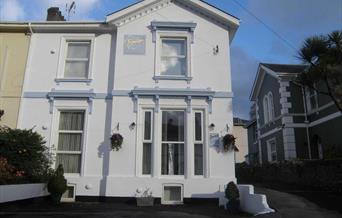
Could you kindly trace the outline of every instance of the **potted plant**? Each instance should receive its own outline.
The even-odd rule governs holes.
[[[145,190],[137,189],[136,192],[136,196],[137,206],[153,206],[154,204],[154,199],[152,195],[152,192],[150,188],[146,188]]]
[[[240,212],[240,206],[239,191],[237,185],[233,182],[229,182],[225,190],[225,197],[227,198],[228,202],[226,206],[226,209],[230,212],[228,213],[236,214]]]
[[[118,151],[120,148],[121,150],[121,148],[123,141],[123,136],[122,138],[121,134],[117,133],[113,133],[110,139],[111,141],[111,146],[112,150],[114,150]]]
[[[235,135],[230,134],[226,134],[222,139],[223,147],[223,149],[225,152],[233,150],[236,151],[238,151],[238,149],[235,145],[235,140],[237,139],[233,136]]]
[[[51,199],[53,203],[57,204],[60,203],[61,198],[63,194],[67,189],[67,182],[64,176],[64,173],[63,166],[60,164],[55,172],[53,172],[49,179],[47,187],[50,194]]]

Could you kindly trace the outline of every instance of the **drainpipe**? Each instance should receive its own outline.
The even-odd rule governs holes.
[[[28,26],[31,36],[33,33],[33,31],[31,25],[31,21],[30,23],[29,21]]]
[[[306,95],[304,88],[302,86],[301,91],[302,89],[303,102],[305,118],[305,121],[304,121],[306,125],[306,131],[308,147],[308,153],[310,161],[312,159],[311,154],[311,145],[309,133],[309,125],[308,127],[309,120],[308,122],[307,108]]]

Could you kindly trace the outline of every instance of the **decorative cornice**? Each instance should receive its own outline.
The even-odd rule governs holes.
[[[94,99],[96,95],[93,91],[94,90],[85,90],[87,91],[81,90],[56,90],[52,89],[50,93],[49,91],[47,94],[47,98],[51,99],[52,98],[85,98]]]
[[[216,92],[209,90],[211,89],[176,89],[156,88],[152,89],[146,88],[134,88],[131,93],[132,93],[133,97],[134,95],[143,96],[156,96],[154,95],[163,96],[183,97],[185,97],[189,96],[194,97],[214,97],[215,93]]]
[[[118,27],[131,22],[135,20],[145,16],[154,12],[158,10],[166,7],[170,5],[171,1],[172,0],[163,0],[156,3],[142,9],[138,10],[137,11],[123,16],[115,20],[114,25]]]
[[[151,24],[152,30],[156,30],[161,29],[159,30],[170,29],[179,29],[186,30],[190,32],[193,32],[195,29],[197,25],[196,23],[192,22],[175,22],[165,21],[167,22],[161,21],[152,21]]]

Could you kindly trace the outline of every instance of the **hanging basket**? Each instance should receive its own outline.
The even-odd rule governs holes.
[[[121,149],[123,141],[123,138],[121,134],[117,133],[113,133],[110,139],[111,141],[111,146],[112,150],[116,150],[117,151]]]
[[[231,150],[238,151],[239,151],[237,147],[236,148],[235,143],[236,137],[235,139],[234,135],[230,134],[226,134],[222,139],[223,148],[224,152],[233,151]]]

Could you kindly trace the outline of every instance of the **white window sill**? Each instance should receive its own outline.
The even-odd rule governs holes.
[[[92,81],[92,79],[78,78],[56,78],[55,81],[57,84],[62,83],[70,82],[73,83],[85,83],[90,84]]]
[[[192,77],[184,76],[154,76],[153,79],[157,81],[162,80],[182,80],[190,82],[192,79]]]

